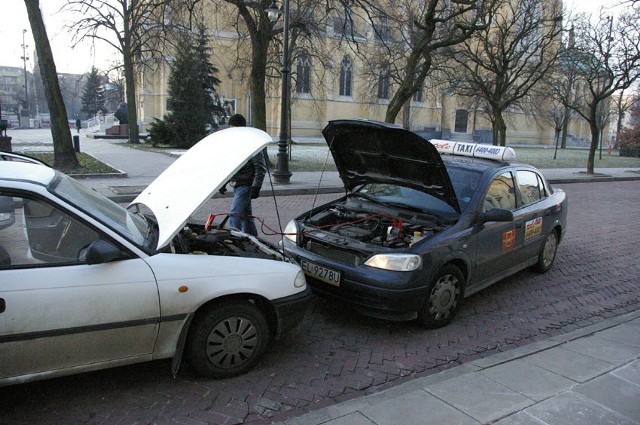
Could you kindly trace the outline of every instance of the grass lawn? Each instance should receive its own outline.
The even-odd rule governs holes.
[[[87,174],[103,174],[118,173],[118,171],[100,161],[92,156],[82,152],[78,152],[76,156],[80,164],[80,168],[61,169],[60,171],[70,175]],[[54,162],[54,156],[53,152],[28,152],[29,156],[33,157],[53,166]]]
[[[585,149],[570,148],[566,149],[558,149],[555,160],[554,157],[555,147],[526,147],[518,146],[514,148],[516,152],[516,161],[530,164],[540,168],[582,168],[586,169],[589,151]],[[289,167],[290,171],[305,171],[336,170],[335,165],[331,156],[327,157],[328,149],[325,144],[313,144],[299,143],[292,145]],[[640,158],[620,157],[618,150],[614,150],[611,155],[607,155],[606,148],[602,153],[602,159],[600,159],[600,151],[596,152],[595,163],[595,168],[640,168]],[[153,147],[149,145],[142,144],[138,145],[126,145],[133,148],[160,152],[174,150],[176,148],[164,147]],[[268,146],[269,159],[275,164],[278,149],[275,143]]]
[[[554,148],[526,147],[516,147],[516,160],[534,165],[538,168],[583,168],[586,170],[589,152],[588,149],[558,149],[556,159],[554,159]],[[596,152],[594,163],[595,169],[602,168],[640,168],[640,158],[621,157],[618,150],[614,150],[609,156],[606,149],[604,149],[600,158],[600,151]]]
[[[570,148],[557,150],[556,159],[554,159],[555,147],[526,147],[518,146],[514,148],[516,152],[516,161],[530,164],[542,169],[547,168],[580,168],[586,170],[589,151],[585,149]],[[325,144],[311,143],[298,143],[292,145],[289,167],[291,172],[308,171],[335,171],[336,168],[332,158],[328,153],[328,149]],[[604,168],[640,168],[640,158],[621,157],[616,149],[609,156],[605,148],[600,158],[600,151],[596,152],[595,163],[595,169]],[[118,171],[82,152],[77,154],[81,166],[81,170],[61,170],[68,174],[90,174],[113,173]],[[175,148],[159,146],[155,147],[145,143],[140,144],[121,144],[130,148],[165,153],[176,150]],[[42,160],[49,164],[53,164],[53,152],[29,152],[30,155]],[[268,153],[271,163],[270,168],[274,169],[277,156],[278,146],[274,143],[268,146]]]

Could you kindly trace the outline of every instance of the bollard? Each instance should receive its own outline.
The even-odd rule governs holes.
[[[75,152],[80,152],[80,139],[78,135],[74,135],[73,138],[73,143]]]

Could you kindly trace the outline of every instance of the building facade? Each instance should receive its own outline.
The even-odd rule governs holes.
[[[308,137],[319,138],[324,127],[331,120],[349,118],[384,120],[387,108],[397,86],[383,60],[374,67],[371,62],[363,60],[362,52],[373,57],[379,54],[380,37],[394,37],[395,28],[387,27],[383,16],[373,25],[363,17],[367,14],[355,14],[347,21],[338,15],[323,17],[314,35],[313,51],[305,51],[303,47],[295,49],[291,61],[291,109],[290,122],[292,139]],[[423,88],[413,95],[409,108],[397,115],[397,124],[408,123],[409,128],[428,137],[492,143],[492,124],[481,108],[471,106],[468,99],[455,95],[452,91],[428,79]],[[233,112],[243,113],[251,124],[250,108],[253,95],[248,77],[249,67],[244,59],[249,56],[246,38],[239,29],[225,24],[236,20],[227,18],[238,12],[234,8],[203,11],[203,16],[209,16],[208,26],[212,50],[211,63],[220,70],[218,78],[222,81],[218,88],[220,99]],[[161,119],[169,110],[168,88],[167,83],[171,68],[163,63],[152,70],[146,69],[141,73],[137,92],[140,121],[143,128],[155,119]],[[508,144],[539,144],[550,145],[555,143],[553,125],[532,113],[525,113],[519,110],[508,110],[505,116]],[[276,73],[267,80],[267,132],[274,136],[279,135],[281,118],[280,77]],[[590,137],[588,125],[577,119],[572,119],[569,129],[570,143],[586,142]],[[274,55],[274,61],[281,56]],[[274,63],[274,70],[280,66]]]

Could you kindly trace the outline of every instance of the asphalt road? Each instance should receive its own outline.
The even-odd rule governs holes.
[[[301,326],[285,338],[272,344],[263,361],[256,369],[241,377],[217,381],[199,378],[185,365],[175,379],[170,375],[170,361],[159,361],[22,385],[0,388],[0,424],[227,424],[244,423],[263,424],[281,420],[344,400],[382,390],[413,378],[432,374],[469,361],[578,329],[640,308],[640,263],[637,256],[640,243],[640,182],[585,183],[560,185],[569,195],[568,231],[560,246],[554,268],[542,276],[526,270],[467,299],[453,324],[439,330],[427,331],[412,323],[385,322],[360,316],[343,305],[335,305],[323,299],[314,299]],[[290,196],[277,199],[283,223],[311,206],[313,196]],[[254,202],[254,211],[271,227],[278,228],[272,199],[262,197]],[[226,212],[228,199],[210,201],[201,214]],[[323,202],[336,196],[323,195],[317,202]]]

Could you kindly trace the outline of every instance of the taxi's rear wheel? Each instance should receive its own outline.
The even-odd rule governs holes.
[[[418,313],[418,322],[424,327],[432,329],[442,327],[450,323],[458,311],[463,299],[463,287],[464,277],[461,271],[456,267],[452,265],[448,265],[442,268],[429,287],[426,302],[422,309]]]
[[[558,244],[558,235],[556,230],[552,230],[547,237],[538,257],[538,261],[534,269],[540,273],[544,273],[551,269],[554,263],[556,256]]]
[[[214,378],[225,378],[242,374],[253,368],[263,355],[267,347],[270,336],[267,321],[264,314],[254,305],[248,302],[233,302],[233,303],[215,306],[198,318],[192,327],[188,341],[188,356],[190,364],[199,375]]]

